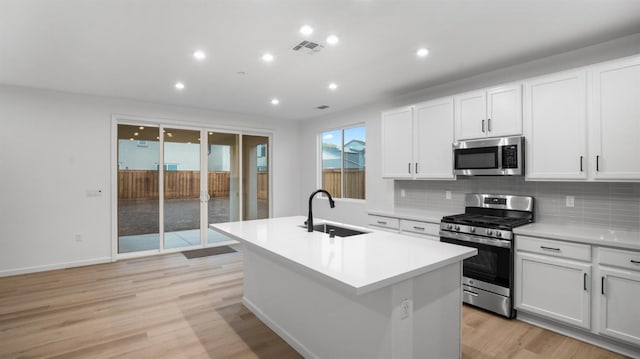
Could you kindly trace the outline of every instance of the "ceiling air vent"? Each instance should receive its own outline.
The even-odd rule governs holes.
[[[322,106],[318,106],[317,109],[322,110],[329,108],[331,106],[325,105],[320,105]]]
[[[292,51],[305,52],[309,54],[313,54],[319,52],[320,50],[324,48],[324,46],[314,42],[308,41],[306,41],[306,40],[299,43],[297,43],[292,47]]]

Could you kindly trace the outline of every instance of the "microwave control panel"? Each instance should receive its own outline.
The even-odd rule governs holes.
[[[508,145],[502,147],[502,167],[506,169],[511,169],[518,168],[518,160],[517,156],[518,152],[518,145]]]

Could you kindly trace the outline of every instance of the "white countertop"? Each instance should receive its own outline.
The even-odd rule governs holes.
[[[515,234],[525,235],[577,242],[595,245],[612,247],[635,250],[640,250],[640,232],[634,231],[613,230],[608,228],[593,226],[587,226],[575,224],[569,224],[565,225],[559,224],[533,223],[513,229]]]
[[[442,218],[447,215],[452,215],[451,211],[444,211],[422,210],[400,209],[387,210],[379,209],[371,209],[366,212],[372,215],[377,215],[397,218],[427,222],[439,224]]]
[[[329,223],[351,228],[363,230],[370,233],[355,236],[329,238],[328,234],[319,232],[307,232],[305,228],[300,227],[307,218],[303,216],[296,216],[237,222],[211,224],[210,226],[242,242],[259,248],[285,260],[311,270],[310,272],[330,279],[342,287],[351,290],[356,294],[364,294],[437,269],[476,255],[476,249],[367,228],[358,227],[320,219],[314,219],[314,224]]]

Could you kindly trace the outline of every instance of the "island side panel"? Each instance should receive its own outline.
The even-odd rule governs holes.
[[[362,295],[357,295],[333,286],[302,271],[294,264],[265,253],[250,245],[245,245],[245,256],[244,303],[257,316],[305,357],[314,358],[388,358],[429,357],[460,358],[460,311],[461,306],[460,266],[459,262],[405,281]],[[410,316],[403,318],[402,307],[405,298],[410,302]]]

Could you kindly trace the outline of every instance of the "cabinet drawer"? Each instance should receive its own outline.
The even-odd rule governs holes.
[[[598,263],[603,265],[607,265],[629,269],[640,271],[640,252],[638,252],[623,250],[607,248],[599,248],[599,254]]]
[[[383,216],[373,215],[368,215],[368,225],[385,228],[397,230],[399,229],[399,219],[397,218]]]
[[[591,261],[591,246],[583,244],[567,242],[556,240],[538,238],[523,236],[516,236],[516,249],[519,251],[524,251],[542,254],[550,256],[586,261]]]
[[[402,231],[423,234],[439,237],[440,224],[438,224],[427,222],[408,220],[401,219],[400,222],[400,228]]]

